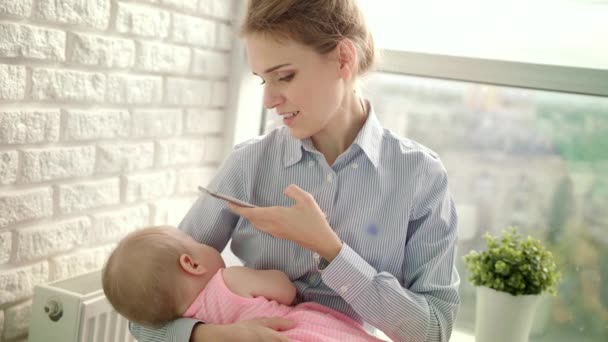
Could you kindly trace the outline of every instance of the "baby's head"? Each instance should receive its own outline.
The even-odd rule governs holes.
[[[217,270],[225,266],[220,254],[214,248],[198,243],[185,233],[171,226],[158,226],[134,231],[121,240],[108,259],[102,273],[103,290],[113,307],[122,315],[131,321],[150,326],[156,326],[180,317]]]

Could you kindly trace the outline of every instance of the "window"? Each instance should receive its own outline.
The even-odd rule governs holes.
[[[377,45],[383,49],[443,55],[529,63],[600,69],[608,69],[608,26],[605,21],[608,16],[608,0],[537,0],[533,1],[475,0],[446,1],[434,0],[359,0],[360,5],[365,12]]]

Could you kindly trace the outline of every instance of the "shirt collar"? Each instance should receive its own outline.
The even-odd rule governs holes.
[[[383,133],[383,128],[376,116],[373,108],[370,102],[366,100],[366,105],[369,109],[367,119],[364,125],[359,132],[353,142],[353,145],[358,145],[364,152],[374,167],[378,167],[380,156],[380,150]],[[284,166],[289,167],[299,162],[303,156],[303,150],[315,151],[310,138],[302,140],[296,139],[291,136],[287,128],[283,128],[283,133],[287,136],[283,157]]]
[[[283,161],[285,168],[289,167],[297,163],[301,160],[303,155],[302,148],[302,141],[291,136],[288,129],[286,127],[282,127],[282,132],[286,138],[286,142],[284,146]]]
[[[359,132],[354,140],[353,145],[358,145],[365,153],[372,164],[377,168],[379,163],[381,144],[384,130],[378,119],[370,102],[366,100],[365,102],[367,107],[369,108],[368,113],[368,117],[364,125]]]

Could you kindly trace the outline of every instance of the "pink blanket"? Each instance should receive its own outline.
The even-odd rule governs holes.
[[[368,334],[360,324],[341,313],[316,303],[304,303],[294,306],[287,306],[262,297],[250,298],[241,297],[230,291],[223,280],[222,273],[223,269],[220,269],[201,292],[185,313],[184,317],[196,318],[211,324],[228,324],[243,320],[265,317],[282,317],[293,321],[297,323],[296,327],[282,332],[292,341],[306,342],[311,341],[343,342],[348,341],[382,341]]]

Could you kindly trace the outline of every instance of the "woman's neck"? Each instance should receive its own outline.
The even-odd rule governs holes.
[[[323,154],[328,164],[331,166],[339,156],[350,146],[365,123],[367,119],[368,112],[364,100],[352,91],[350,96],[344,98],[343,104],[324,129],[311,137],[313,143],[316,149]]]

